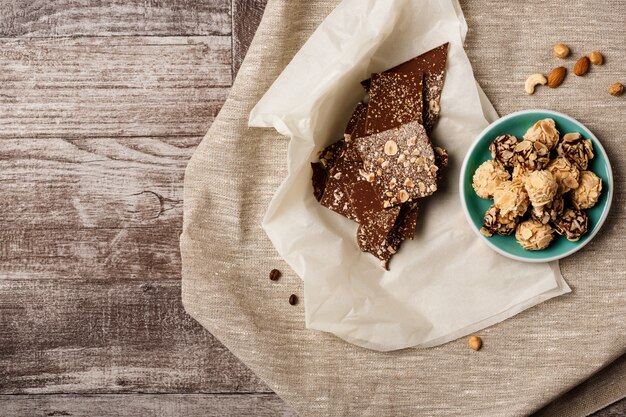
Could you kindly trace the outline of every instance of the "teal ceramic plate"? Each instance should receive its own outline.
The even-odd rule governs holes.
[[[582,124],[569,116],[549,110],[527,110],[514,113],[499,119],[486,128],[478,137],[468,152],[462,165],[460,181],[460,194],[467,219],[477,235],[493,249],[504,256],[520,261],[537,263],[553,261],[570,255],[579,250],[595,236],[604,222],[610,209],[613,191],[613,178],[610,163],[604,149],[593,133]],[[538,121],[547,118],[553,118],[561,135],[572,132],[579,132],[584,137],[592,140],[595,158],[590,161],[589,169],[598,175],[604,181],[601,197],[597,205],[587,211],[589,218],[589,231],[577,242],[571,242],[557,234],[552,244],[543,251],[526,251],[518,244],[514,236],[495,236],[488,238],[480,233],[484,214],[493,201],[477,197],[472,187],[472,176],[478,166],[488,159],[492,159],[489,150],[490,141],[503,134],[512,134],[521,139],[528,128]]]

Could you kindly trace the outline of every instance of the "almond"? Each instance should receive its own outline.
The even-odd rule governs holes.
[[[590,63],[590,59],[586,56],[582,56],[576,63],[574,67],[573,71],[576,76],[584,76],[589,70]]]
[[[554,69],[553,69],[551,73],[548,75],[547,79],[547,83],[548,87],[553,88],[555,88],[559,86],[563,81],[565,77],[566,73],[566,68],[561,66]]]

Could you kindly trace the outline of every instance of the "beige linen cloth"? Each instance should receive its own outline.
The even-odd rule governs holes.
[[[280,259],[259,224],[270,200],[285,175],[288,140],[272,130],[247,129],[248,113],[310,35],[339,1],[271,0],[228,99],[188,166],[185,182],[184,228],[180,243],[183,260],[183,300],[186,310],[273,388],[301,416],[406,416],[448,416],[452,415],[505,416],[529,415],[547,405],[542,415],[583,416],[626,395],[626,361],[619,359],[626,351],[626,257],[624,253],[623,166],[626,100],[607,95],[608,84],[618,80],[626,81],[626,61],[622,48],[626,29],[621,18],[626,12],[626,3],[555,2],[549,8],[541,1],[505,4],[494,0],[482,0],[462,4],[470,30],[466,47],[477,78],[501,114],[537,106],[565,112],[587,124],[602,141],[612,161],[616,182],[613,209],[601,234],[581,252],[560,263],[562,272],[574,292],[547,302],[481,332],[485,345],[479,353],[467,349],[465,338],[436,348],[379,353],[359,348],[328,334],[304,329],[303,305],[291,306],[286,301],[291,293],[301,294],[302,282]],[[550,56],[550,45],[558,40],[571,43],[575,54],[601,48],[607,57],[607,65],[595,69],[585,78],[570,76],[561,88],[555,90],[541,89],[536,96],[526,97],[521,86],[529,73],[549,70],[558,63]],[[612,363],[614,364],[559,401],[549,403]],[[270,282],[266,276],[273,267],[284,271],[280,282]],[[564,62],[571,69],[574,60]]]

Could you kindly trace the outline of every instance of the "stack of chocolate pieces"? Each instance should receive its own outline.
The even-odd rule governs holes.
[[[447,151],[433,146],[428,136],[439,119],[441,93],[444,82],[448,47],[447,43],[384,72],[375,74],[361,83],[369,96],[367,102],[358,103],[346,127],[344,137],[320,151],[319,162],[312,163],[314,196],[322,205],[358,223],[357,240],[360,249],[377,257],[385,269],[403,241],[414,237],[417,221],[419,200],[436,193],[442,170],[448,165]]]

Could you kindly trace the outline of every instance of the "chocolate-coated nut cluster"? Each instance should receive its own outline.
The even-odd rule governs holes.
[[[510,235],[514,233],[517,225],[517,217],[511,213],[507,215],[502,215],[501,211],[494,205],[492,205],[485,214],[484,221],[484,225],[481,229],[481,233],[486,236],[490,237],[496,234],[504,236]]]
[[[567,209],[564,214],[554,224],[555,230],[559,235],[563,235],[570,241],[574,242],[579,240],[588,230],[588,217],[585,211],[572,209]]]
[[[594,158],[593,147],[591,141],[582,137],[581,134],[576,132],[577,133],[570,133],[566,134],[556,148],[558,155],[564,157],[574,164],[580,170],[587,170],[589,161]]]
[[[493,159],[505,167],[513,167],[515,153],[515,149],[519,141],[517,137],[509,134],[505,134],[497,137],[490,145],[489,149]]]
[[[496,137],[490,145],[490,152],[493,158],[480,165],[473,176],[473,188],[481,198],[493,198],[494,203],[485,213],[483,226],[480,231],[483,235],[490,237],[496,234],[506,236],[514,233],[518,242],[526,250],[540,250],[546,248],[553,241],[554,231],[572,241],[576,241],[587,232],[589,219],[583,210],[593,207],[599,201],[602,190],[602,179],[588,169],[590,159],[594,157],[592,142],[582,137],[580,133],[568,133],[561,138],[553,119],[544,119],[537,122],[527,130],[520,143],[514,135],[506,134]]]

